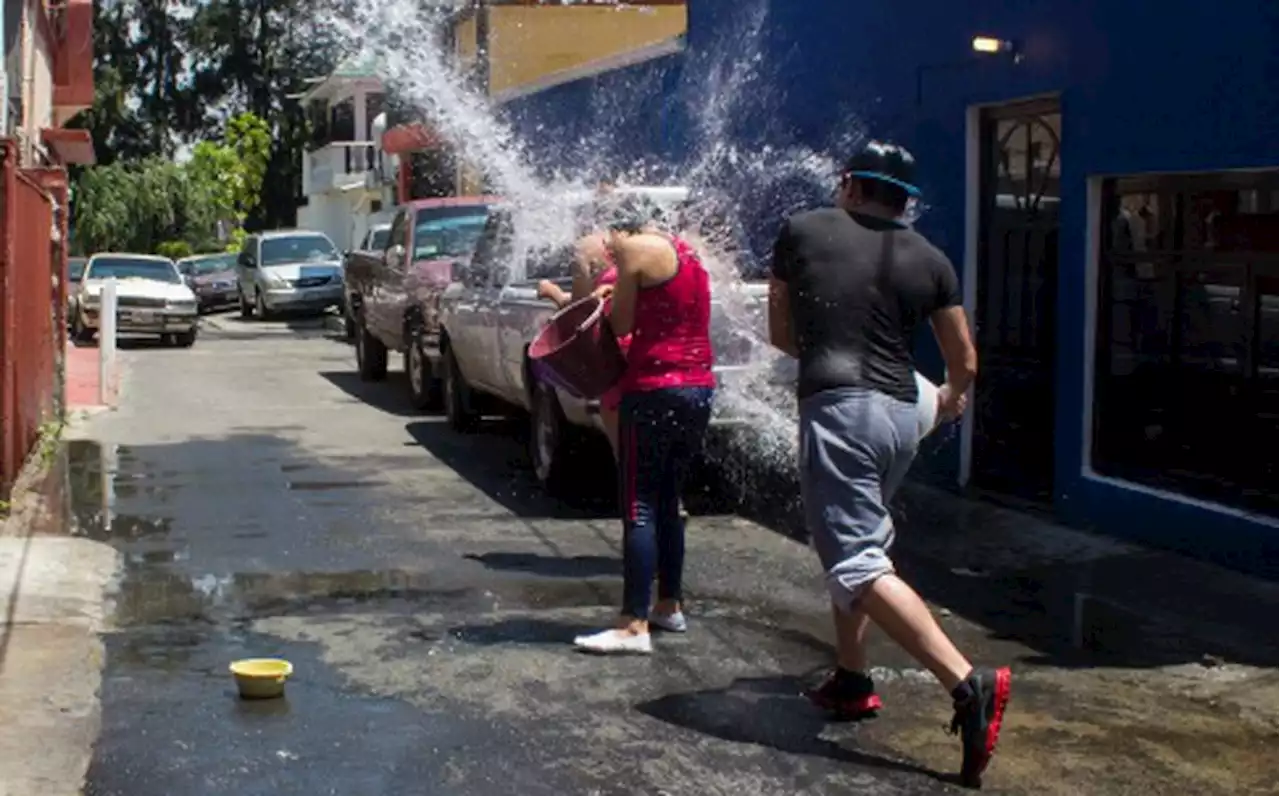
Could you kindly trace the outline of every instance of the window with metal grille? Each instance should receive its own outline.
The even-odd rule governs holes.
[[[1104,183],[1102,205],[1092,465],[1098,473],[1274,516],[1277,511],[1277,348],[1279,317],[1277,307],[1277,174],[1276,170],[1179,175],[1153,175],[1113,178]]]

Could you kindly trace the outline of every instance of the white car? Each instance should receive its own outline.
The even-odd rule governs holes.
[[[117,300],[117,334],[157,335],[165,342],[183,347],[193,346],[197,335],[197,297],[184,281],[174,262],[166,258],[152,255],[121,253],[94,254],[87,263],[78,289],[75,314],[72,321],[72,333],[75,340],[88,342],[100,329],[101,294],[107,279],[115,279]]]

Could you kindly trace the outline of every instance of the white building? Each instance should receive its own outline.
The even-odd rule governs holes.
[[[385,89],[371,65],[357,62],[344,62],[329,76],[313,79],[313,86],[299,97],[310,117],[313,129],[313,140],[304,158],[302,174],[302,193],[306,202],[297,209],[297,227],[325,232],[341,250],[350,249],[359,243],[371,225],[390,220],[395,201],[396,158],[381,151],[381,139],[385,126]]]

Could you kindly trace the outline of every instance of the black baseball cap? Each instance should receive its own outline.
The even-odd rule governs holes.
[[[909,196],[918,197],[921,193],[916,183],[916,164],[914,156],[907,149],[895,144],[873,140],[866,144],[845,163],[844,173],[846,177],[877,180],[893,184],[906,191]]]

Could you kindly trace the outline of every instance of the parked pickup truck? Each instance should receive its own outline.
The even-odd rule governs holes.
[[[440,379],[435,367],[438,362],[439,301],[460,263],[468,263],[495,198],[480,196],[416,200],[396,209],[384,248],[377,251],[355,251],[349,255],[346,268],[347,294],[355,327],[355,349],[359,376],[373,382],[386,378],[389,351],[403,352],[412,403],[418,409],[434,408],[440,402]]]
[[[499,204],[492,209],[470,265],[460,272],[441,298],[440,367],[444,381],[442,397],[448,422],[458,432],[474,428],[483,402],[490,398],[528,411],[531,419],[530,454],[538,480],[553,494],[572,488],[572,448],[579,431],[601,431],[597,402],[582,400],[540,380],[532,372],[527,352],[530,342],[555,309],[549,302],[536,298],[538,280],[550,279],[569,291],[571,252],[567,250],[524,259],[513,252],[514,227],[510,211]],[[731,298],[722,291],[713,296],[712,337],[717,359],[715,368],[722,384],[747,368],[753,344],[747,337],[761,334],[768,285],[761,281],[734,283]],[[662,209],[671,210],[688,197],[688,189],[637,187],[615,189],[620,192],[642,192]],[[731,424],[721,405],[716,415],[718,424]],[[584,207],[593,200],[584,196]]]

